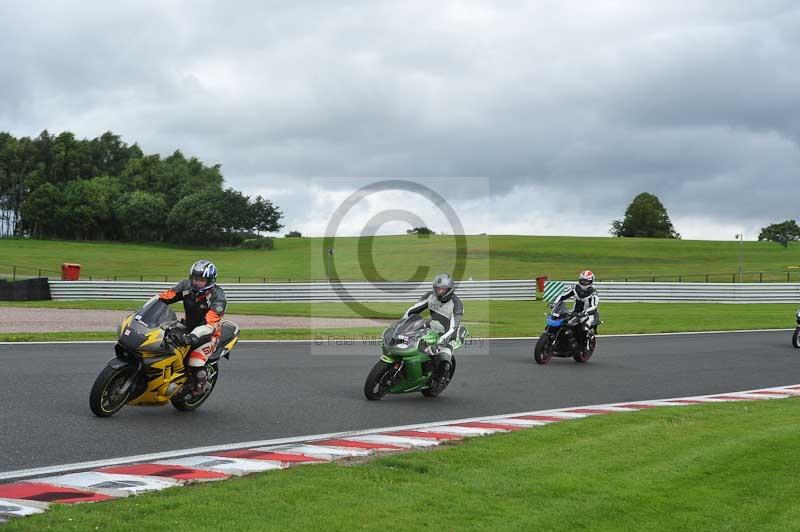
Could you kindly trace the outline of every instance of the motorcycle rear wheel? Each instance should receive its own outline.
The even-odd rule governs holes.
[[[592,356],[596,346],[596,337],[593,335],[589,342],[589,347],[588,351],[577,353],[573,356],[574,360],[579,363],[584,363],[588,361]]]
[[[89,399],[90,408],[94,414],[99,417],[110,417],[121,409],[128,402],[133,387],[129,386],[126,392],[119,394],[119,388],[124,385],[127,380],[135,369],[130,367],[125,367],[117,369],[107,366],[100,372],[92,387]]]
[[[208,398],[215,388],[219,373],[217,365],[208,365],[209,374],[206,381],[210,385],[204,393],[196,397],[190,394],[180,391],[175,394],[170,400],[174,408],[180,411],[193,411],[200,407]]]
[[[792,337],[792,344],[794,348],[800,348],[800,327],[796,327]]]
[[[438,385],[430,386],[420,391],[423,396],[433,398],[431,397],[436,397],[445,391],[445,390],[451,381],[456,369],[456,361],[454,355],[451,359],[451,364],[447,381],[444,383],[439,383]]]

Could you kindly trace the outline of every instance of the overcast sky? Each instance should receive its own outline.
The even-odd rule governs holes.
[[[355,188],[381,179],[403,178],[428,184],[455,208],[467,233],[607,235],[610,221],[621,217],[633,196],[644,191],[658,194],[683,238],[731,239],[738,231],[753,239],[762,225],[798,216],[800,153],[800,4],[790,1],[596,2],[296,2],[137,2],[0,2],[0,128],[21,137],[65,130],[90,138],[110,129],[149,152],[168,154],[177,148],[208,163],[220,163],[230,186],[271,198],[285,212],[287,229],[322,235],[333,211]],[[453,232],[434,205],[409,193],[386,192],[369,198],[342,224],[341,233],[358,234],[371,215],[400,204],[440,231]],[[404,231],[405,224],[388,224],[382,231]]]

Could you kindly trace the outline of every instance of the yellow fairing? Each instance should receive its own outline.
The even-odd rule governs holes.
[[[176,348],[172,355],[148,365],[144,372],[148,377],[146,391],[128,404],[135,405],[158,405],[166,403],[171,398],[166,392],[171,383],[175,384],[171,390],[173,394],[185,384],[187,376],[183,361],[189,347]],[[153,358],[153,353],[141,353],[146,357]]]
[[[118,331],[118,336],[121,336],[123,332],[130,324],[132,320],[133,316],[133,314],[131,314],[125,318],[120,325]]]
[[[164,335],[164,330],[160,329],[155,329],[146,335],[146,339],[141,343],[139,347],[143,347],[151,345],[160,345],[163,339]]]

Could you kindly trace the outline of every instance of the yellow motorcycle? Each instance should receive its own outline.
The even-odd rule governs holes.
[[[221,357],[229,358],[230,352],[239,340],[240,332],[237,325],[229,321],[223,321],[220,340],[214,353],[209,357],[207,365],[207,383],[203,393],[194,394],[195,378],[184,363],[190,347],[180,345],[180,338],[186,331],[177,319],[173,310],[155,296],[139,310],[123,319],[118,330],[119,338],[115,347],[116,357],[111,359],[95,380],[90,393],[90,407],[95,416],[106,417],[114,414],[127,404],[137,406],[155,405],[160,406],[170,402],[177,410],[188,411],[195,410],[209,397],[217,383],[219,372],[218,364]]]

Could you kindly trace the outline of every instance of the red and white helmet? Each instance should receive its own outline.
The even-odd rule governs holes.
[[[582,271],[579,275],[578,281],[581,286],[587,287],[592,285],[594,281],[594,275],[592,271],[586,270],[587,271]]]

